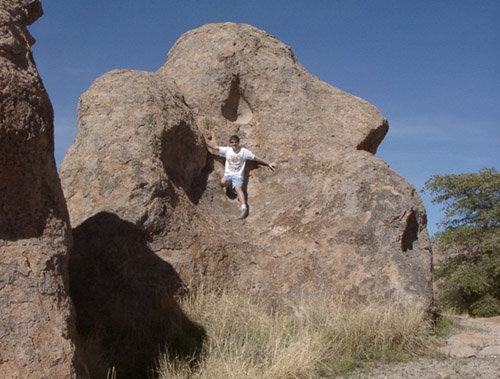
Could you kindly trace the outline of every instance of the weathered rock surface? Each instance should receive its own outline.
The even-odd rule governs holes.
[[[73,227],[77,227],[99,212],[109,212],[148,234],[148,249],[171,264],[185,284],[192,285],[202,282],[209,286],[235,285],[251,294],[270,296],[281,306],[304,293],[338,295],[357,300],[390,297],[427,307],[432,301],[430,241],[427,234],[425,208],[415,189],[374,155],[388,128],[387,122],[377,109],[365,101],[331,86],[310,75],[297,61],[291,49],[263,31],[248,25],[225,23],[204,26],[183,35],[169,52],[166,64],[154,73],[121,70],[111,72],[98,79],[79,100],[79,132],[61,167],[61,177]],[[279,162],[276,173],[250,163],[247,174],[247,193],[251,215],[244,221],[237,220],[237,201],[228,197],[218,184],[223,171],[223,160],[206,153],[202,138],[224,146],[230,135],[239,133],[243,145],[262,157]]]
[[[471,319],[466,317],[456,316],[453,318],[459,323],[469,328],[474,328],[476,332],[462,333],[454,335],[446,340],[446,344],[440,349],[442,353],[449,357],[458,358],[483,357],[500,356],[500,317],[483,318]]]
[[[41,16],[42,8],[38,1],[1,0],[0,5],[0,259],[0,370],[2,378],[65,378],[86,377],[86,369],[79,359],[75,345],[76,332],[72,308],[67,292],[67,262],[71,239],[69,219],[54,160],[53,113],[51,105],[35,66],[30,46],[35,42],[25,27]]]

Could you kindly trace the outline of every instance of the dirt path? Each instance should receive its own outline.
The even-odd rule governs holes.
[[[357,372],[347,376],[348,378],[365,379],[400,378],[437,379],[471,379],[475,378],[488,379],[500,379],[500,316],[487,319],[473,319],[455,316],[452,321],[455,326],[451,336],[444,341],[439,348],[443,355],[443,359],[431,359],[427,358],[405,363],[382,365],[368,372]]]

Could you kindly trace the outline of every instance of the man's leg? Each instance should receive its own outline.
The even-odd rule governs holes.
[[[231,185],[231,181],[228,179],[230,178],[228,178],[224,176],[223,178],[222,176],[220,183],[222,187],[226,187],[226,188],[230,186]]]
[[[241,206],[241,212],[239,216],[237,217],[240,219],[246,218],[248,215],[248,208],[246,202],[245,196],[243,191],[241,187],[239,186],[235,186],[234,188],[238,196]]]
[[[234,187],[234,188],[237,194],[241,205],[246,207],[246,200],[245,195],[241,187],[237,186]]]
[[[221,178],[220,185],[224,188],[226,188],[226,193],[229,197],[233,199],[234,198],[233,195],[237,195],[237,194],[233,186],[232,179],[225,176]]]

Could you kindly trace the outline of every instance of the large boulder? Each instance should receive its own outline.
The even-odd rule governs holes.
[[[131,71],[114,71],[97,80],[80,101],[80,137],[67,153],[86,151],[84,155],[76,155],[69,170],[67,162],[61,175],[72,183],[68,187],[68,197],[80,205],[74,208],[74,245],[70,255],[70,288],[77,315],[77,330],[86,346],[85,355],[92,377],[105,377],[108,367],[114,367],[120,378],[147,378],[154,366],[159,354],[167,349],[174,356],[192,356],[198,354],[205,335],[203,329],[190,321],[174,299],[174,295],[184,290],[184,286],[177,273],[168,262],[161,260],[147,245],[147,240],[169,236],[170,227],[177,228],[176,209],[176,185],[195,202],[202,192],[197,183],[203,176],[207,153],[202,144],[201,134],[194,126],[194,121],[179,95],[174,95],[171,83],[159,80],[151,73]],[[194,146],[189,161],[180,153],[184,146]],[[187,216],[181,213],[177,219]],[[97,131],[103,124],[108,126]]]
[[[25,27],[41,16],[42,8],[38,1],[3,0],[0,4],[0,243],[0,370],[2,378],[82,378],[88,375],[76,349],[76,336],[74,315],[67,292],[68,270],[68,253],[72,243],[69,219],[54,159],[53,114],[50,102],[34,63],[30,46],[35,42]]]
[[[234,285],[254,295],[271,297],[277,306],[284,306],[306,293],[313,295],[344,295],[350,299],[364,300],[390,297],[428,307],[432,300],[430,243],[426,229],[426,215],[423,203],[413,187],[374,155],[388,128],[388,122],[373,105],[333,87],[308,73],[297,61],[290,48],[265,32],[249,25],[226,23],[207,25],[184,34],[169,52],[166,64],[154,73],[123,70],[110,72],[98,79],[79,100],[79,132],[61,167],[61,178],[73,226],[78,226],[99,212],[110,212],[148,234],[148,249],[172,265],[186,285],[224,286]],[[276,173],[252,163],[248,165],[246,187],[251,215],[244,221],[237,220],[237,202],[218,186],[223,170],[223,160],[207,153],[203,145],[203,137],[213,144],[226,145],[230,135],[237,133],[242,139],[242,145],[268,160],[278,160],[279,167]]]

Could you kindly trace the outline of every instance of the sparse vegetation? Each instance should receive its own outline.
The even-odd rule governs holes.
[[[182,307],[190,318],[204,326],[208,335],[200,362],[179,359],[165,355],[160,357],[158,364],[158,375],[160,379],[202,378],[206,379],[235,378],[247,379],[256,378],[320,378],[351,371],[370,361],[391,361],[403,359],[428,352],[431,345],[431,323],[422,310],[409,306],[397,305],[393,302],[349,305],[341,300],[323,300],[305,301],[289,312],[275,313],[268,311],[269,307],[261,302],[256,302],[235,291],[225,291],[218,293],[211,291],[199,291],[182,301]]]

